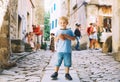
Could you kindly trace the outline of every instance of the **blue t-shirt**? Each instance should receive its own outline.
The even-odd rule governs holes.
[[[60,52],[71,53],[72,50],[71,45],[71,40],[67,39],[63,40],[59,39],[56,43],[57,52]],[[55,36],[58,36],[60,34],[67,34],[71,36],[75,36],[72,30],[70,29],[63,30],[59,29],[55,34]]]

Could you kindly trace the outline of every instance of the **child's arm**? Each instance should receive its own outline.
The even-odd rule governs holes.
[[[55,37],[55,42],[56,42],[60,39],[65,40],[64,34],[61,34]]]
[[[59,39],[57,35],[54,39],[54,40],[56,43]]]
[[[64,37],[67,39],[71,40],[75,40],[75,36],[71,36],[66,34],[64,34]]]

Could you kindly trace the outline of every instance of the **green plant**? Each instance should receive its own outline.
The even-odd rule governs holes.
[[[46,50],[47,48],[47,43],[45,42],[41,44],[41,49],[42,49]]]
[[[50,40],[49,36],[50,38],[50,23],[49,19],[50,21],[50,16],[49,12],[46,12],[44,18],[44,28],[45,26],[44,31],[44,36],[43,36],[45,41],[49,41]]]

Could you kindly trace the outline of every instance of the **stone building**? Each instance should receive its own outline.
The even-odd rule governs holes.
[[[88,38],[86,32],[86,27],[90,26],[89,25],[89,23],[96,23],[99,27],[103,27],[102,28],[108,24],[110,24],[111,27],[112,11],[112,0],[107,1],[109,0],[70,0],[70,26],[74,28],[72,29],[76,29],[74,27],[75,23],[80,23],[82,26],[82,36],[83,36],[81,40],[81,45],[84,44],[84,48],[82,49],[85,49],[85,45],[87,49],[88,42]]]
[[[34,9],[35,14],[35,18],[34,22],[37,24],[44,26],[44,11],[45,13],[44,8],[44,0],[36,0],[35,3],[35,11]]]
[[[113,55],[117,61],[120,61],[120,27],[119,29],[120,25],[120,19],[119,17],[120,13],[119,8],[120,10],[119,4],[120,6],[120,1],[118,0],[113,0],[115,1],[111,0],[68,0],[68,2],[65,0],[61,0],[63,1],[62,8],[64,15],[68,16],[70,20],[70,26],[73,27],[72,29],[74,30],[74,24],[77,22],[81,23],[82,27],[85,28],[82,33],[83,37],[81,41],[81,44],[85,42],[88,43],[87,40],[86,31],[86,27],[88,26],[90,22],[95,23],[100,27],[104,28],[108,23],[111,26],[112,30],[112,43],[111,43],[108,45],[112,44],[112,51]],[[65,11],[66,9],[66,13]],[[67,12],[68,10],[69,12]],[[70,11],[69,10],[70,8]]]
[[[120,61],[120,5],[119,7],[120,3],[120,0],[114,0],[113,3],[113,9],[112,7],[113,13],[113,17],[112,21],[113,19],[112,24],[112,28],[113,26],[112,33],[112,44],[113,48],[112,46],[113,50],[114,54],[113,54],[116,60],[119,61]]]
[[[58,29],[58,19],[61,15],[61,8],[60,10],[61,4],[60,6],[61,1],[59,0],[50,0],[49,4],[50,6],[48,9],[50,13],[50,28],[51,26],[50,30],[51,28],[50,32],[54,33],[56,30],[57,27]]]
[[[81,40],[81,44],[83,48],[80,49],[86,49],[89,42],[88,43],[88,39],[86,31],[86,27],[88,27],[89,23],[96,23],[98,26],[103,28],[104,27],[108,24],[111,26],[112,20],[111,21],[112,17],[112,0],[104,0],[106,1],[102,0],[61,0],[59,3],[57,0],[55,1],[51,1],[50,12],[51,16],[50,14],[51,20],[50,18],[51,24],[51,29],[56,29],[58,27],[58,23],[56,21],[58,20],[59,16],[63,15],[68,17],[69,19],[69,26],[74,32],[75,28],[75,23],[80,23],[82,26],[82,36],[83,36]],[[54,10],[55,7],[54,6],[56,5],[56,10]]]
[[[10,0],[9,8],[10,14],[10,23],[9,27],[10,25],[10,31],[9,29],[10,33],[11,47],[11,53],[14,52],[12,53],[17,52],[17,53],[20,52],[24,52],[24,46],[23,41],[22,41],[26,34],[27,33],[28,33],[33,31],[32,26],[34,19],[34,12],[33,12],[35,7],[35,3],[31,0]]]
[[[10,34],[9,29],[10,31],[9,26],[9,22],[10,24],[9,19],[10,18],[9,15],[8,9],[9,10],[8,8],[9,0],[1,0],[0,3],[0,67],[2,67],[7,66],[5,67],[9,66],[8,60],[10,53],[9,55],[10,51],[10,39],[9,41],[10,37]]]
[[[61,7],[60,10],[61,8],[61,15],[66,16],[69,18],[70,16],[70,0],[61,0],[61,5],[60,3]]]
[[[44,12],[44,8],[43,4],[44,0],[41,0],[41,4],[39,4],[40,2],[40,0],[0,0],[0,65],[9,66],[8,59],[9,61],[10,55],[11,53],[15,52],[19,53],[17,52],[24,52],[24,45],[21,43],[23,43],[22,39],[24,38],[26,33],[28,32],[32,32],[33,31],[32,24],[39,24],[43,25],[44,24],[43,20],[44,16],[43,17]],[[37,6],[38,4],[42,6]],[[41,19],[38,19],[39,18]],[[40,23],[37,23],[38,22]]]
[[[70,14],[71,22],[78,22],[82,24],[83,27],[86,27],[88,24],[92,22],[92,23],[96,23],[100,25],[101,26],[103,26],[104,22],[104,21],[109,20],[111,21],[111,19],[110,19],[112,15],[112,0],[107,1],[109,0],[70,0]],[[71,23],[71,26],[75,26],[73,25],[75,24]]]

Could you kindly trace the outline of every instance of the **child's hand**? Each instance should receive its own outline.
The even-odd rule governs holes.
[[[61,34],[57,37],[59,37],[59,39],[65,40],[64,34]]]
[[[65,34],[64,33],[64,37],[69,37],[69,35]]]
[[[71,40],[75,40],[75,37],[71,36],[67,34],[64,34],[64,38],[67,39]]]

